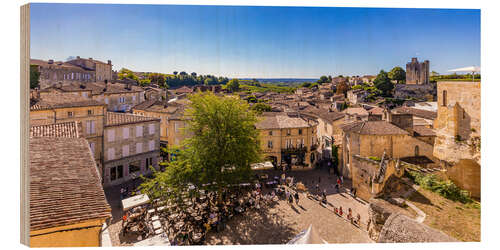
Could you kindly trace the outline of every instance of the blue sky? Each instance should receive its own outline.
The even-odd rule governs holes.
[[[450,69],[473,65],[480,66],[480,10],[434,9],[329,8],[323,7],[257,7],[223,6],[133,5],[75,4],[38,4],[31,4],[31,58],[65,60],[70,56],[92,57],[101,61],[112,60],[115,70],[125,67],[133,70],[169,73],[175,71],[182,71],[233,77],[259,77],[263,78],[294,77],[316,78],[322,75],[353,75],[376,74],[382,69],[389,70],[395,66],[403,67],[413,57],[430,60],[430,69],[444,74]]]

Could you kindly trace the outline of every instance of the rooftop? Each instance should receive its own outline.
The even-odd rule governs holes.
[[[130,124],[146,122],[153,121],[160,121],[160,119],[158,118],[149,117],[131,114],[120,113],[114,112],[107,112],[106,115],[106,121],[105,126],[114,126]]]
[[[68,122],[52,124],[47,125],[31,126],[30,129],[30,137],[53,137],[76,138],[80,138],[83,134],[81,128],[76,121]]]
[[[406,131],[389,122],[385,121],[363,121],[357,122],[352,123],[342,126],[343,132],[348,132],[367,135],[406,135],[410,134]]]
[[[399,107],[392,110],[390,110],[394,113],[401,114],[411,114],[414,116],[426,119],[433,120],[437,118],[437,112],[430,111],[421,109],[418,109],[410,107]]]
[[[105,104],[98,101],[83,97],[76,94],[70,93],[51,93],[46,95],[41,99],[32,99],[30,103],[30,111],[38,110],[42,110],[58,108],[80,107],[93,106],[104,106]]]
[[[46,138],[33,138],[29,139],[30,162],[30,230],[37,230],[73,224],[89,220],[104,219],[111,216],[111,210],[102,188],[98,170],[93,158],[87,141],[83,138]]]
[[[264,112],[261,117],[264,118],[256,124],[256,129],[275,129],[298,128],[307,128],[317,124],[314,122],[305,118],[301,117],[297,113],[293,114],[289,114],[285,112]]]

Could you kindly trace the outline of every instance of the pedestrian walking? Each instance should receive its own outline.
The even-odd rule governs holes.
[[[316,191],[319,196],[320,193],[320,189],[319,184],[316,184]]]
[[[290,205],[293,205],[293,197],[290,193],[289,197],[289,201],[288,199]]]
[[[339,185],[337,182],[335,185],[336,192],[339,193],[340,189],[339,191]]]
[[[298,192],[295,192],[294,197],[295,195],[295,200],[297,205],[299,205],[299,196]]]

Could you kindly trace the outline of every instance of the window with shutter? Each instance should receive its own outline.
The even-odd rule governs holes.
[[[136,126],[136,137],[142,137],[143,135],[143,127],[141,126]]]
[[[152,141],[149,141],[149,151],[153,151],[155,147],[155,145],[154,140],[150,140]]]
[[[108,129],[108,142],[113,142],[114,140],[115,133],[113,132],[115,132],[114,129],[110,129],[109,131]]]
[[[142,153],[142,143],[136,143],[136,153],[138,154]]]
[[[123,137],[124,139],[128,139],[129,137],[129,128],[127,127],[125,128],[123,128]]]
[[[129,145],[124,145],[122,148],[122,153],[123,157],[125,157],[129,156]]]
[[[155,132],[155,124],[149,124],[149,134],[154,134]]]
[[[91,121],[87,121],[86,124],[86,132],[87,136],[89,134],[91,134]]]
[[[113,160],[115,156],[115,153],[114,148],[109,148],[108,151],[108,160]]]

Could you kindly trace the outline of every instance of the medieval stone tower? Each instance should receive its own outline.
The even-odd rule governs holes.
[[[426,60],[423,62],[419,63],[417,59],[418,58],[412,58],[411,62],[406,63],[406,84],[415,84],[420,85],[429,83],[429,62],[430,61]]]

